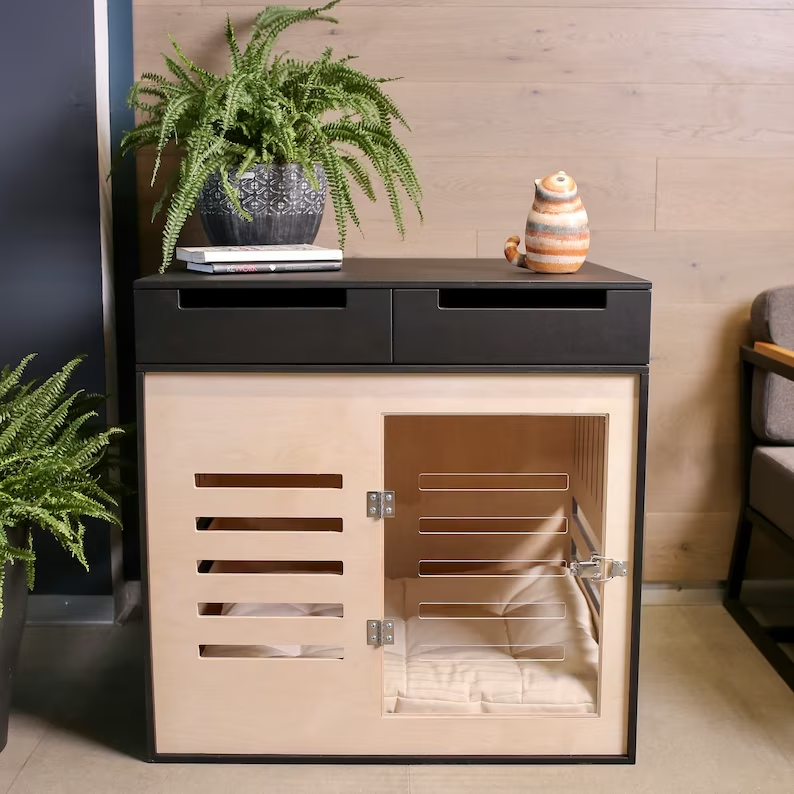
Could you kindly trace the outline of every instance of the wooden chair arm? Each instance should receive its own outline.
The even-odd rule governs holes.
[[[794,366],[794,350],[790,350],[774,344],[761,342],[755,342],[754,349],[758,352],[782,363]]]
[[[781,376],[794,382],[794,351],[770,343],[756,342],[753,348],[742,347],[741,356],[743,360],[763,369]]]

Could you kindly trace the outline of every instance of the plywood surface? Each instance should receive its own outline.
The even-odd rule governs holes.
[[[654,281],[654,313],[648,481],[649,519],[648,579],[685,580],[726,577],[734,524],[728,517],[738,506],[738,344],[745,341],[750,301],[762,289],[794,282],[794,59],[794,4],[793,0],[499,0],[344,0],[334,12],[342,22],[332,35],[324,25],[305,25],[283,39],[296,55],[310,55],[330,43],[338,54],[360,54],[358,65],[373,74],[406,78],[387,87],[413,126],[403,135],[425,185],[427,219],[423,227],[409,214],[405,241],[394,231],[387,203],[361,204],[364,235],[350,232],[347,256],[500,257],[506,238],[521,231],[533,196],[533,179],[563,168],[578,179],[593,231],[590,259]],[[160,52],[168,50],[168,30],[199,63],[225,70],[222,22],[227,11],[242,26],[265,4],[254,0],[135,1],[135,70],[161,70]],[[160,226],[148,224],[155,195],[143,187],[152,161],[143,156],[139,186],[143,272],[152,272],[158,261]],[[205,239],[199,223],[191,218],[182,239],[200,245]],[[329,210],[317,241],[335,245],[333,217]],[[686,543],[699,550],[697,567],[680,548]],[[698,531],[698,515],[709,529],[708,542]]]
[[[383,414],[556,414],[610,414],[605,554],[627,561],[632,568],[639,379],[635,376],[508,376],[338,375],[146,374],[144,388],[147,488],[147,522],[156,746],[163,753],[452,754],[553,754],[620,754],[626,750],[629,634],[631,610],[630,579],[611,581],[601,623],[600,715],[583,720],[546,716],[542,720],[439,718],[406,717],[383,720],[377,706],[382,696],[380,650],[367,645],[362,631],[368,619],[383,613],[383,536],[387,523],[366,518],[365,491],[383,487]],[[307,517],[307,512],[318,517],[343,517],[343,533],[308,533],[279,537],[269,533],[197,531],[196,515]],[[266,597],[276,603],[317,601],[344,604],[344,619],[264,618],[253,620],[198,615],[198,604]],[[342,489],[195,488],[196,471],[269,474],[335,472],[343,475]],[[288,555],[307,562],[333,558],[343,561],[343,575],[197,573],[196,561],[216,554],[238,558],[282,559]],[[342,646],[344,659],[224,659],[200,657],[202,644],[262,644],[329,643]]]

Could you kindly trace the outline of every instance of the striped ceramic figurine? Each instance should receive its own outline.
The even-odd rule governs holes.
[[[510,237],[505,246],[505,255],[510,263],[540,273],[572,273],[577,271],[585,261],[589,247],[590,237],[587,214],[580,198],[575,181],[563,171],[535,181],[536,190],[534,201],[527,218],[526,231],[526,256],[518,251],[519,236]]]

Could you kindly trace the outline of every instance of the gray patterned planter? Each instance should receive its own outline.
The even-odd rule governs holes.
[[[26,612],[28,593],[26,567],[24,563],[18,562],[14,564],[6,563],[3,593],[4,611],[0,621],[0,752],[6,747],[8,733],[8,724],[13,678],[19,653]],[[8,538],[12,545],[23,546],[27,543],[25,531],[18,530],[7,530]]]
[[[237,215],[222,189],[220,173],[212,174],[199,197],[198,206],[205,231],[212,245],[252,245],[313,243],[319,230],[327,194],[327,181],[322,167],[318,164],[315,169],[320,185],[320,191],[314,191],[299,163],[265,165],[260,164],[250,169],[234,184],[237,188],[242,205],[254,218],[249,222]]]

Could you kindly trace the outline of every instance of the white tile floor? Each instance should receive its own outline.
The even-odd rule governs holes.
[[[140,664],[136,658],[140,627],[79,629],[29,629],[26,634],[9,745],[0,756],[0,794],[179,794],[183,792],[332,794],[338,792],[438,794],[554,792],[669,792],[677,794],[715,793],[794,792],[794,695],[779,679],[720,606],[666,607],[645,607],[643,621],[638,762],[636,766],[552,767],[401,766],[151,765],[138,760],[143,751],[143,705],[141,701]]]

